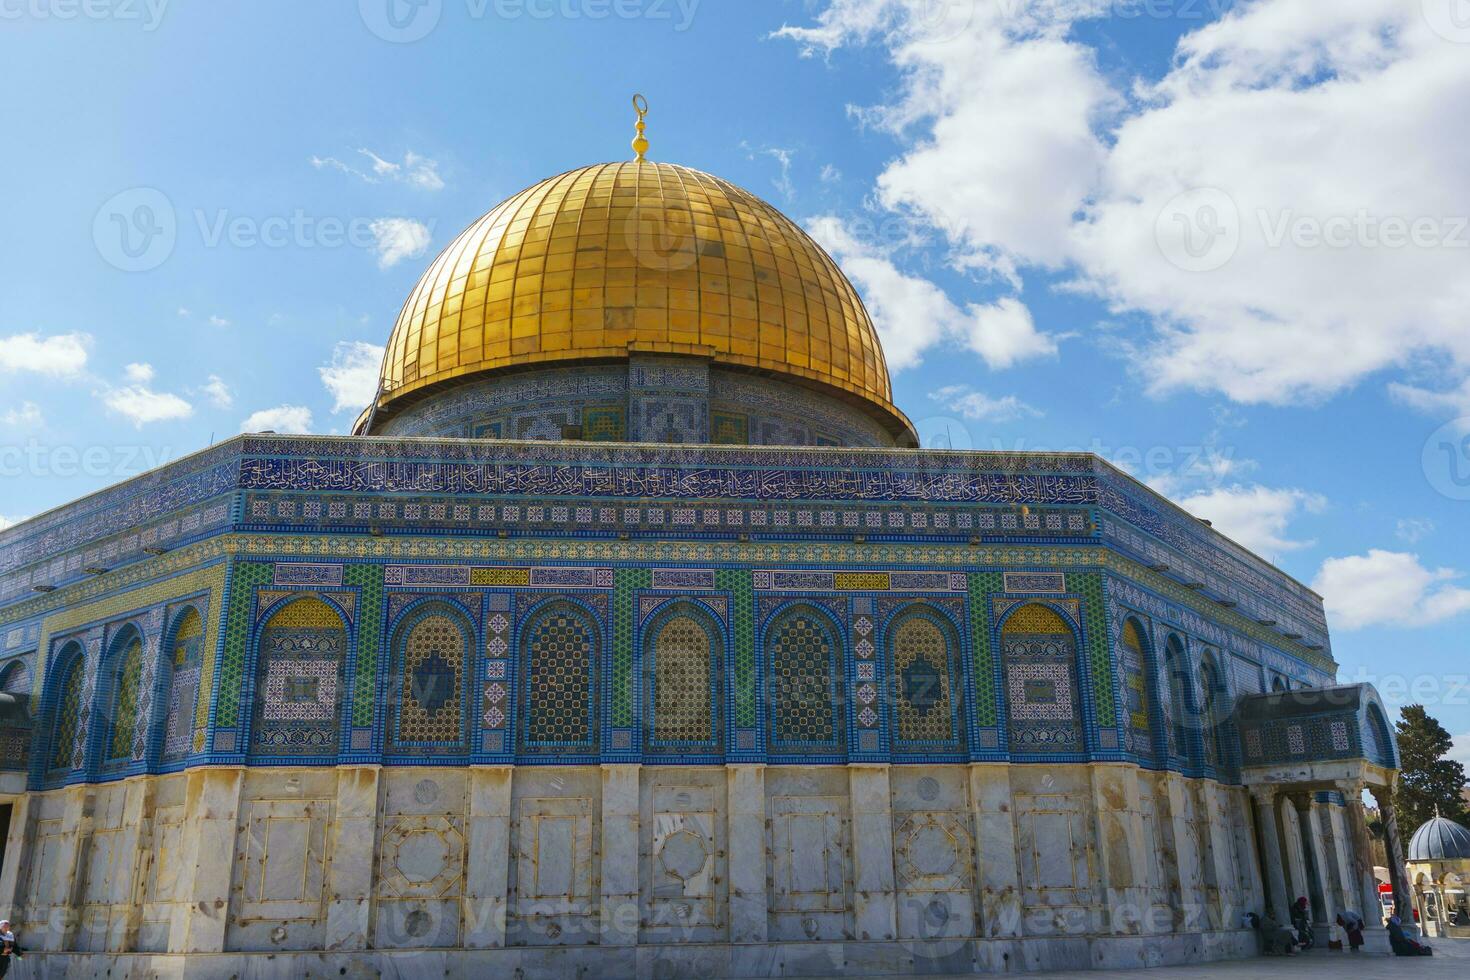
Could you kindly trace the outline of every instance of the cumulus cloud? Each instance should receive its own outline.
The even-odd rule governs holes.
[[[1432,625],[1470,611],[1470,590],[1454,584],[1463,574],[1451,568],[1426,569],[1416,554],[1372,549],[1365,555],[1326,559],[1311,586],[1323,597],[1335,627],[1349,630],[1378,625],[1417,627]]]
[[[386,269],[405,259],[421,256],[427,250],[431,236],[427,226],[417,220],[396,217],[373,220],[369,226],[374,238],[379,268]]]
[[[130,363],[124,367],[124,375],[128,381],[138,384],[147,384],[153,382],[155,375],[155,369],[148,363]]]
[[[947,408],[970,420],[994,422],[1005,422],[1025,418],[1040,418],[1044,413],[1012,395],[992,397],[963,385],[955,385],[941,388],[930,394],[930,398],[941,403]]]
[[[91,339],[87,334],[76,333],[48,336],[30,332],[0,338],[0,372],[30,372],[58,378],[70,378],[80,376],[86,367]]]
[[[7,409],[0,417],[0,421],[6,426],[12,428],[32,428],[39,427],[43,422],[42,413],[38,405],[33,402],[25,401],[19,407]]]
[[[210,375],[205,385],[201,388],[201,392],[206,396],[215,407],[226,409],[232,407],[234,399],[232,389],[218,375]]]
[[[358,178],[368,183],[378,183],[388,181],[405,183],[420,189],[434,191],[443,189],[445,183],[438,171],[438,162],[411,151],[407,151],[401,162],[394,162],[367,148],[359,148],[356,153],[367,161],[355,167],[335,157],[311,157],[311,163],[315,168],[335,170]]]
[[[1321,513],[1328,503],[1323,496],[1296,489],[1271,488],[1259,485],[1234,484],[1192,494],[1176,501],[1183,508],[1195,516],[1210,521],[1213,527],[1256,553],[1268,558],[1283,553],[1311,546],[1313,541],[1288,537],[1289,524],[1302,513]]]
[[[151,423],[184,419],[192,417],[193,407],[188,401],[175,394],[155,391],[146,384],[130,384],[121,387],[105,389],[100,396],[104,404],[109,410],[126,418],[139,428]]]
[[[1156,80],[1116,82],[1074,26],[1113,8],[1107,0],[1041,0],[1025,4],[939,4],[921,0],[831,0],[810,24],[778,32],[812,54],[860,44],[880,44],[903,78],[897,102],[859,115],[865,123],[919,134],[877,179],[877,200],[942,235],[949,262],[1006,277],[1018,285],[1037,270],[1061,270],[1071,288],[1100,298],[1116,313],[1139,316],[1145,331],[1124,348],[1153,394],[1185,389],[1221,392],[1240,403],[1312,403],[1426,353],[1450,366],[1446,390],[1394,388],[1400,400],[1428,409],[1465,413],[1470,404],[1470,331],[1463,329],[1470,282],[1463,269],[1470,252],[1470,144],[1445,125],[1470,99],[1470,61],[1464,48],[1435,33],[1420,3],[1403,0],[1351,0],[1324,18],[1319,0],[1254,0],[1183,36],[1168,69]],[[933,16],[934,8],[964,8],[969,14],[959,25]]]
[[[810,221],[809,232],[829,251],[860,290],[881,337],[888,364],[894,371],[919,365],[928,349],[944,342],[962,344],[981,356],[992,369],[1006,368],[1027,359],[1056,354],[1056,339],[1037,330],[1029,310],[1016,299],[1005,298],[993,305],[973,304],[961,309],[934,281],[901,272],[890,256],[860,240],[838,217],[824,216]]]
[[[372,402],[377,392],[379,373],[385,351],[384,347],[361,341],[338,343],[334,349],[330,363],[318,369],[322,382],[334,399],[333,411],[359,410]]]
[[[282,405],[275,407],[256,411],[244,419],[239,430],[243,433],[255,433],[268,431],[283,434],[310,434],[313,419],[311,410],[304,406]]]

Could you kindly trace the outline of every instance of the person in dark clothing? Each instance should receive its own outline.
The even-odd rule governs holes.
[[[1300,896],[1292,908],[1290,915],[1292,927],[1296,932],[1299,942],[1303,949],[1311,949],[1315,943],[1315,939],[1311,923],[1311,917],[1308,899]]]
[[[1426,944],[1422,943],[1406,934],[1399,916],[1395,915],[1388,920],[1388,932],[1392,950],[1396,956],[1432,956],[1432,949]]]
[[[1254,913],[1250,913],[1249,918],[1252,926],[1261,934],[1264,954],[1269,955],[1295,955],[1296,935],[1291,929],[1280,924],[1268,911],[1263,919]]]
[[[12,960],[22,958],[25,953],[17,941],[9,920],[0,920],[0,977],[4,977],[7,973],[12,964]]]
[[[1344,931],[1347,937],[1351,951],[1356,954],[1364,944],[1364,921],[1358,913],[1350,910],[1346,910],[1336,916],[1336,922]]]

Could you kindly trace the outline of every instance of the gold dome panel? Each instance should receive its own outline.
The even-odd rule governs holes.
[[[628,357],[631,351],[709,356],[714,362],[764,370],[835,388],[867,403],[895,434],[912,431],[891,402],[890,380],[876,331],[856,292],[829,256],[797,225],[764,201],[714,176],[672,164],[631,161],[587,167],[550,178],[508,199],[473,224],[438,256],[410,294],[390,337],[383,365],[378,410],[411,393],[473,374],[520,366]]]

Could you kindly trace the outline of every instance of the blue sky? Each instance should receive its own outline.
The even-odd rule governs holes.
[[[1466,515],[1470,493],[1470,143],[1460,130],[1470,103],[1470,13],[1465,0],[1358,0],[1323,19],[1320,0],[380,0],[313,4],[268,0],[226,6],[176,0],[0,0],[0,84],[6,231],[0,246],[0,521],[19,520],[250,427],[340,433],[350,426],[400,303],[435,251],[496,202],[552,172],[629,155],[632,92],[648,95],[653,156],[717,173],[764,196],[815,232],[854,278],[880,325],[895,373],[896,398],[931,444],[1004,449],[1089,449],[1106,455],[1326,594],[1343,677],[1376,680],[1390,701],[1425,700],[1470,753],[1470,557]]]

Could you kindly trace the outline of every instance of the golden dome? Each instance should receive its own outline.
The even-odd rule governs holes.
[[[399,400],[430,387],[505,368],[621,358],[640,352],[705,356],[719,364],[761,370],[840,392],[862,404],[901,440],[913,430],[891,402],[890,380],[876,331],[854,289],[827,254],[791,220],[757,197],[709,174],[665,163],[631,161],[591,166],[550,178],[510,198],[471,225],[437,257],[408,297],[387,344],[377,405],[379,415]]]

